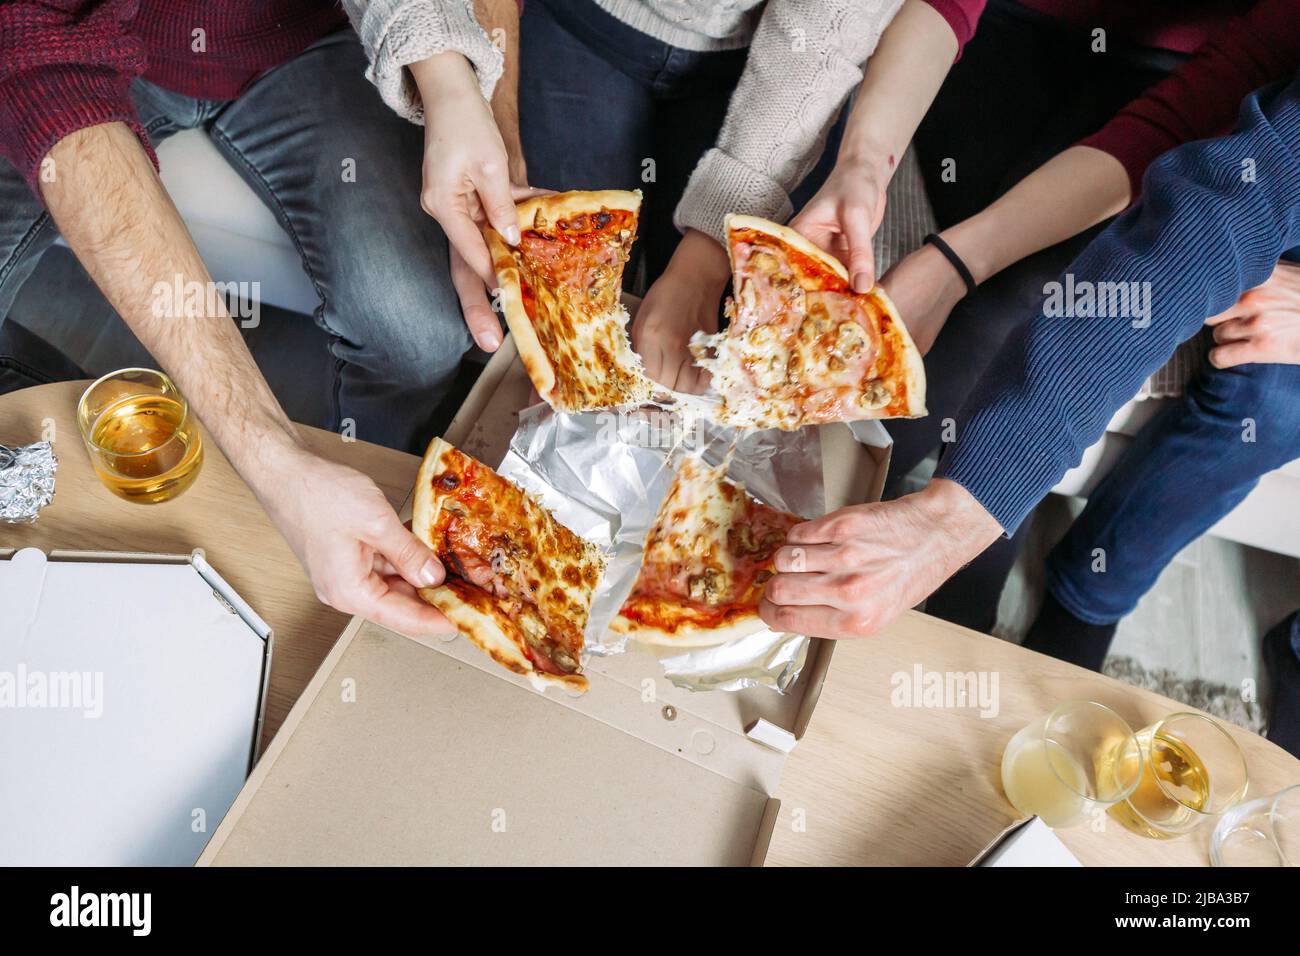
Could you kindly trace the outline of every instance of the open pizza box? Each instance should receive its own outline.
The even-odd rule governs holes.
[[[564,864],[742,865],[762,862],[780,810],[775,794],[787,753],[809,724],[831,657],[833,642],[813,640],[800,678],[784,696],[768,688],[692,693],[669,684],[656,657],[637,651],[588,661],[589,691],[579,696],[553,689],[541,694],[458,635],[413,640],[367,621],[354,619],[308,686],[200,858],[199,865]],[[494,467],[501,462],[531,386],[509,338],[487,367],[444,437],[459,448]],[[824,427],[822,440],[828,508],[879,498],[888,462],[888,448],[861,445],[844,426]]]
[[[188,555],[0,548],[0,806],[0,865],[153,866],[192,865],[244,784],[256,758],[263,722],[273,643],[271,629],[198,551]]]

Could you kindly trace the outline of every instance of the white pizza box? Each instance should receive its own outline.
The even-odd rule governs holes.
[[[762,862],[780,809],[774,794],[791,740],[801,737],[819,697],[833,642],[814,641],[801,677],[786,696],[764,687],[744,691],[693,693],[670,685],[657,658],[637,652],[590,660],[588,693],[538,692],[458,635],[414,639],[357,618],[350,624],[292,710],[198,862],[202,865],[644,864],[742,865]],[[444,437],[493,467],[502,460],[531,387],[508,338],[484,372]],[[889,450],[860,445],[842,425],[823,430],[828,501],[832,506],[879,497]]]
[[[0,549],[0,865],[191,865],[239,792],[257,757],[273,643],[270,629],[201,555],[53,551]]]
[[[1081,867],[1082,865],[1055,833],[1038,816],[1032,816],[1027,819],[1018,821],[1007,827],[984,848],[969,865],[975,867]]]

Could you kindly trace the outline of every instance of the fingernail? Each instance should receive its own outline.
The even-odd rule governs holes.
[[[421,569],[418,574],[418,583],[424,587],[431,587],[439,583],[441,572],[441,568],[435,559],[431,558]]]
[[[863,272],[859,272],[853,278],[853,286],[855,291],[859,293],[869,292],[873,285],[870,274]]]
[[[483,347],[486,351],[493,352],[502,344],[502,335],[498,329],[486,329],[483,334]]]
[[[504,235],[508,243],[512,245],[518,245],[521,240],[520,230],[517,225],[510,225],[506,230]]]

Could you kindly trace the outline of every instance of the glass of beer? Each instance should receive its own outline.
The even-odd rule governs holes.
[[[1244,755],[1226,727],[1210,717],[1194,713],[1175,713],[1137,733],[1142,752],[1142,772],[1139,784],[1125,800],[1109,809],[1112,816],[1133,832],[1155,839],[1168,839],[1190,832],[1208,820],[1216,819],[1243,800],[1249,781]]]
[[[167,375],[151,369],[129,368],[102,376],[85,391],[78,404],[78,423],[94,469],[103,484],[117,496],[137,503],[158,503],[175,497],[194,484],[204,457],[198,424],[189,411],[187,402]]]
[[[1225,813],[1215,828],[1211,843],[1211,861],[1214,866],[1300,867],[1300,785],[1294,785],[1275,794],[1238,805]]]
[[[1052,828],[1072,826],[1124,799],[1139,783],[1142,759],[1137,739],[1125,720],[1108,707],[1091,701],[1073,700],[1062,703],[1051,714],[1022,728],[1007,744],[1001,764],[1002,785],[1008,800],[1025,815],[1036,815]]]

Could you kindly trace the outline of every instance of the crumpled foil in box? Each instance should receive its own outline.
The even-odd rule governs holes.
[[[53,500],[57,463],[50,442],[46,441],[23,446],[13,447],[0,444],[0,521],[11,523],[30,523],[35,521],[40,510]]]
[[[811,519],[825,511],[819,430],[735,432],[704,420],[698,398],[683,396],[675,409],[654,407],[632,410],[558,414],[543,404],[525,410],[499,472],[536,496],[567,527],[602,547],[610,561],[595,595],[584,640],[588,653],[600,656],[624,652],[629,638],[607,630],[636,582],[645,540],[672,481],[680,455],[698,454],[709,464],[720,464],[734,440],[738,443],[729,461],[728,475],[765,503]],[[767,629],[737,640],[664,658],[665,676],[677,686],[693,690],[735,690],[763,684],[783,692],[795,682],[807,656],[808,639],[800,635],[775,633]]]

